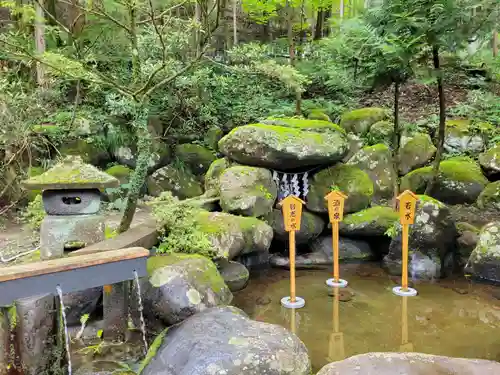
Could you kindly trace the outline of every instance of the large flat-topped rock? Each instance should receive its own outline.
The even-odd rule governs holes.
[[[253,124],[235,128],[218,142],[220,151],[231,159],[239,163],[283,170],[291,170],[299,168],[333,163],[342,159],[348,150],[348,142],[344,133],[340,130],[336,131],[334,125],[329,126],[326,132],[313,131],[314,126],[308,127],[307,124],[293,127],[262,124]],[[324,131],[326,127],[318,127]]]
[[[112,176],[102,171],[91,165],[84,163],[79,156],[68,156],[52,168],[40,175],[31,178],[23,182],[26,188],[34,190],[40,189],[45,190],[54,189],[52,190],[71,189],[100,189],[110,187],[115,187],[119,185],[119,180]]]

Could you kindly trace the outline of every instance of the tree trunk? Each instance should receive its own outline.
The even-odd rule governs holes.
[[[294,42],[293,23],[293,9],[288,0],[286,4],[287,14],[287,32],[289,48],[289,53],[290,65],[293,66],[295,65],[295,46]],[[295,94],[296,94],[296,103],[295,114],[300,117],[301,113],[301,92],[297,90]]]
[[[237,19],[237,12],[238,0],[233,0],[233,14],[232,18],[233,24],[233,46],[236,46],[238,43],[238,38]]]
[[[34,35],[37,54],[42,55],[45,53],[45,34],[44,17],[44,13],[42,8],[37,1],[34,3],[35,9],[35,30]],[[37,62],[36,65],[36,78],[38,86],[45,86],[45,71],[44,67],[41,63]],[[40,0],[40,4],[43,5],[43,0]]]
[[[395,176],[393,184],[393,191],[394,195],[393,202],[393,209],[396,210],[397,208],[397,197],[399,194],[399,175],[398,171],[399,167],[399,156],[400,138],[399,115],[399,106],[400,88],[400,84],[397,79],[394,83],[394,118],[393,131],[392,146],[393,168],[395,172]]]
[[[439,174],[439,168],[444,150],[445,131],[446,115],[446,102],[443,84],[442,72],[440,67],[439,50],[439,46],[433,46],[433,58],[434,70],[436,74],[438,87],[439,101],[439,122],[438,135],[437,150],[430,179],[426,187],[425,192],[426,195],[431,195]]]
[[[195,43],[196,56],[199,55],[200,49],[200,32],[198,28],[197,28],[194,35]],[[201,23],[201,12],[200,5],[198,1],[196,1],[195,6],[195,21],[199,26]]]
[[[498,31],[496,30],[493,31],[492,43],[492,47],[493,57],[497,57],[499,52],[499,48]]]
[[[138,155],[136,167],[131,179],[130,188],[120,224],[118,229],[118,233],[123,233],[129,229],[136,211],[137,206],[137,202],[139,198],[142,186],[143,186],[147,176],[148,166],[152,141],[147,126],[147,116],[139,111],[139,117],[136,121],[137,149]]]
[[[322,10],[318,10],[314,34],[314,40],[320,40],[322,36],[323,24],[324,17],[323,16],[324,11]]]

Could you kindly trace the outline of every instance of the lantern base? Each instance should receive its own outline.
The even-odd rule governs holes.
[[[403,287],[399,286],[392,288],[393,293],[398,296],[407,297],[415,296],[418,294],[416,290],[412,288],[408,287],[406,291],[403,290]]]
[[[348,282],[346,280],[340,279],[337,281],[336,282],[333,278],[329,278],[331,279],[326,280],[326,284],[331,287],[336,287],[343,288],[348,286]]]
[[[283,297],[281,300],[281,305],[286,308],[293,309],[297,308],[301,308],[305,306],[305,301],[303,298],[299,297],[295,297],[295,302],[292,302],[290,297],[288,295],[287,297]]]

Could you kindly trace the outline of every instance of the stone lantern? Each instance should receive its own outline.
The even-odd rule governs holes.
[[[63,256],[66,247],[83,247],[105,240],[105,227],[104,218],[99,213],[101,202],[100,189],[119,186],[119,180],[103,172],[91,165],[83,163],[82,159],[77,156],[69,156],[49,170],[40,175],[23,182],[27,189],[42,190],[42,202],[47,215],[43,220],[40,231],[40,251],[41,259],[59,258]]]

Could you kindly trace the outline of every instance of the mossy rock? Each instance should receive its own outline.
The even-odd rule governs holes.
[[[219,178],[223,171],[231,166],[230,160],[226,158],[220,158],[212,162],[204,177],[205,191],[213,191],[215,195],[219,195],[220,189]]]
[[[133,170],[126,166],[120,165],[115,165],[105,170],[106,173],[116,178],[120,181],[120,184],[125,184],[129,182],[130,177],[133,172]]]
[[[231,292],[235,292],[240,291],[244,289],[248,283],[249,278],[250,274],[247,268],[242,264],[237,262],[231,261],[224,261],[219,264],[219,271],[226,284],[229,288]]]
[[[216,258],[224,258],[230,260],[241,255],[257,252],[260,253],[267,253],[271,244],[273,236],[273,230],[268,224],[258,219],[251,217],[243,217],[225,213],[215,212],[200,211],[195,218],[200,230],[207,235],[214,247]]]
[[[168,326],[179,323],[191,316],[210,307],[229,305],[232,299],[231,293],[217,269],[216,265],[208,258],[195,254],[175,254],[157,255],[149,258],[147,264],[149,278],[143,278],[140,282],[145,318],[152,321],[158,319]]]
[[[444,147],[447,152],[454,154],[471,153],[476,154],[484,150],[487,135],[486,134],[490,125],[485,123],[481,124],[474,124],[471,120],[463,119],[458,119],[454,120],[447,120],[445,126],[445,140]]]
[[[488,184],[478,197],[477,202],[478,207],[482,209],[492,209],[490,208],[496,209],[500,211],[500,181],[496,181]]]
[[[175,147],[175,155],[178,160],[183,164],[187,166],[195,175],[201,175],[207,172],[211,164],[216,158],[215,154],[208,149],[202,146],[194,144],[182,144]]]
[[[376,201],[393,198],[395,179],[397,179],[397,175],[394,170],[392,156],[391,152],[385,144],[377,144],[377,145],[365,147],[360,150],[351,158],[347,164],[350,165],[355,166],[367,173],[372,180],[374,188],[373,199]]]
[[[348,153],[346,154],[342,160],[343,163],[347,163],[355,154],[365,146],[365,140],[362,138],[350,132],[347,136],[349,147]]]
[[[169,164],[172,159],[171,151],[167,145],[157,138],[152,140],[151,154],[148,161],[148,173],[152,173],[158,169]],[[135,144],[131,145],[123,145],[114,149],[112,153],[117,162],[122,165],[125,165],[131,168],[135,169],[138,156],[136,146]]]
[[[481,169],[477,163],[470,159],[462,157],[454,157],[440,163],[438,178],[432,196],[443,202],[451,204],[474,203],[488,182],[482,173]],[[401,190],[407,189],[420,194],[424,192],[428,181],[431,177],[432,167],[428,166],[414,170],[402,178],[401,183]]]
[[[306,119],[295,117],[270,117],[260,122],[263,124],[279,126],[293,128],[301,130],[311,131],[316,132],[338,132],[345,133],[344,129],[338,125],[333,123],[329,120],[321,119]]]
[[[372,125],[368,133],[368,137],[372,144],[383,143],[390,146],[394,132],[394,124],[388,121],[379,121]]]
[[[216,126],[213,126],[207,130],[206,134],[204,138],[204,142],[207,147],[215,152],[219,151],[218,150],[218,143],[220,139],[224,136],[224,133],[222,129]]]
[[[277,197],[277,187],[269,170],[263,168],[243,166],[234,166],[224,170],[219,177],[220,205],[224,212],[247,216],[260,217],[270,213]]]
[[[64,157],[65,156],[80,156],[84,162],[97,166],[102,166],[107,164],[111,161],[111,157],[105,149],[101,148],[94,143],[90,142],[83,138],[81,139],[66,141],[59,149],[60,154]]]
[[[472,252],[464,269],[466,276],[471,276],[474,278],[496,284],[500,283],[500,221],[499,221],[489,223],[483,227],[479,235],[479,239],[476,247]]]
[[[333,127],[329,125],[329,131],[321,132],[305,130],[301,128],[258,124],[253,124],[235,128],[219,142],[219,150],[231,159],[243,164],[286,170],[332,163],[341,160],[348,151],[348,144],[345,135],[339,131],[332,131]]]
[[[310,120],[318,120],[331,122],[331,120],[327,114],[322,110],[318,109],[314,109],[310,111],[307,117]]]
[[[500,145],[499,143],[485,152],[479,155],[479,162],[481,166],[487,174],[492,176],[500,174]]]
[[[414,224],[410,226],[408,242],[409,246],[409,271],[418,279],[435,279],[447,275],[454,266],[447,260],[456,249],[456,240],[458,235],[453,218],[449,209],[445,204],[431,197],[419,194],[415,213]],[[383,265],[391,275],[401,275],[402,263],[402,228],[400,222],[396,221],[391,231],[392,239],[389,248],[389,253],[383,258]]]
[[[355,237],[360,236],[364,237],[383,236],[399,219],[399,214],[390,207],[382,206],[374,206],[358,212],[351,214],[345,216],[339,227],[340,234],[351,237]]]
[[[305,244],[316,238],[323,232],[325,225],[325,221],[319,216],[311,213],[303,209],[300,230],[296,232],[296,244]],[[274,238],[284,243],[288,243],[289,235],[287,231],[285,231],[282,210],[278,209],[274,209],[265,219],[272,227],[274,231]]]
[[[203,194],[202,186],[195,176],[187,169],[180,169],[173,165],[169,165],[159,169],[147,178],[147,186],[149,194],[153,196],[159,196],[164,191],[171,191],[173,195],[181,199],[192,198]]]
[[[343,114],[341,118],[340,125],[343,128],[348,132],[351,132],[359,135],[363,135],[367,133],[370,129],[372,125],[380,121],[386,120],[388,118],[388,114],[386,110],[382,108],[370,107],[353,110]]]
[[[368,207],[371,201],[374,191],[373,183],[368,174],[356,166],[351,165],[337,164],[335,166],[322,170],[314,175],[309,182],[310,188],[307,199],[307,207],[311,212],[324,213],[328,212],[325,196],[333,189],[338,189],[348,196],[347,200],[345,201],[344,212],[347,213],[359,211]]]
[[[416,133],[410,136],[405,135],[401,137],[401,141],[398,158],[399,156],[398,164],[399,174],[404,175],[415,169],[425,166],[433,157],[437,150],[433,144],[429,135],[424,133]]]

